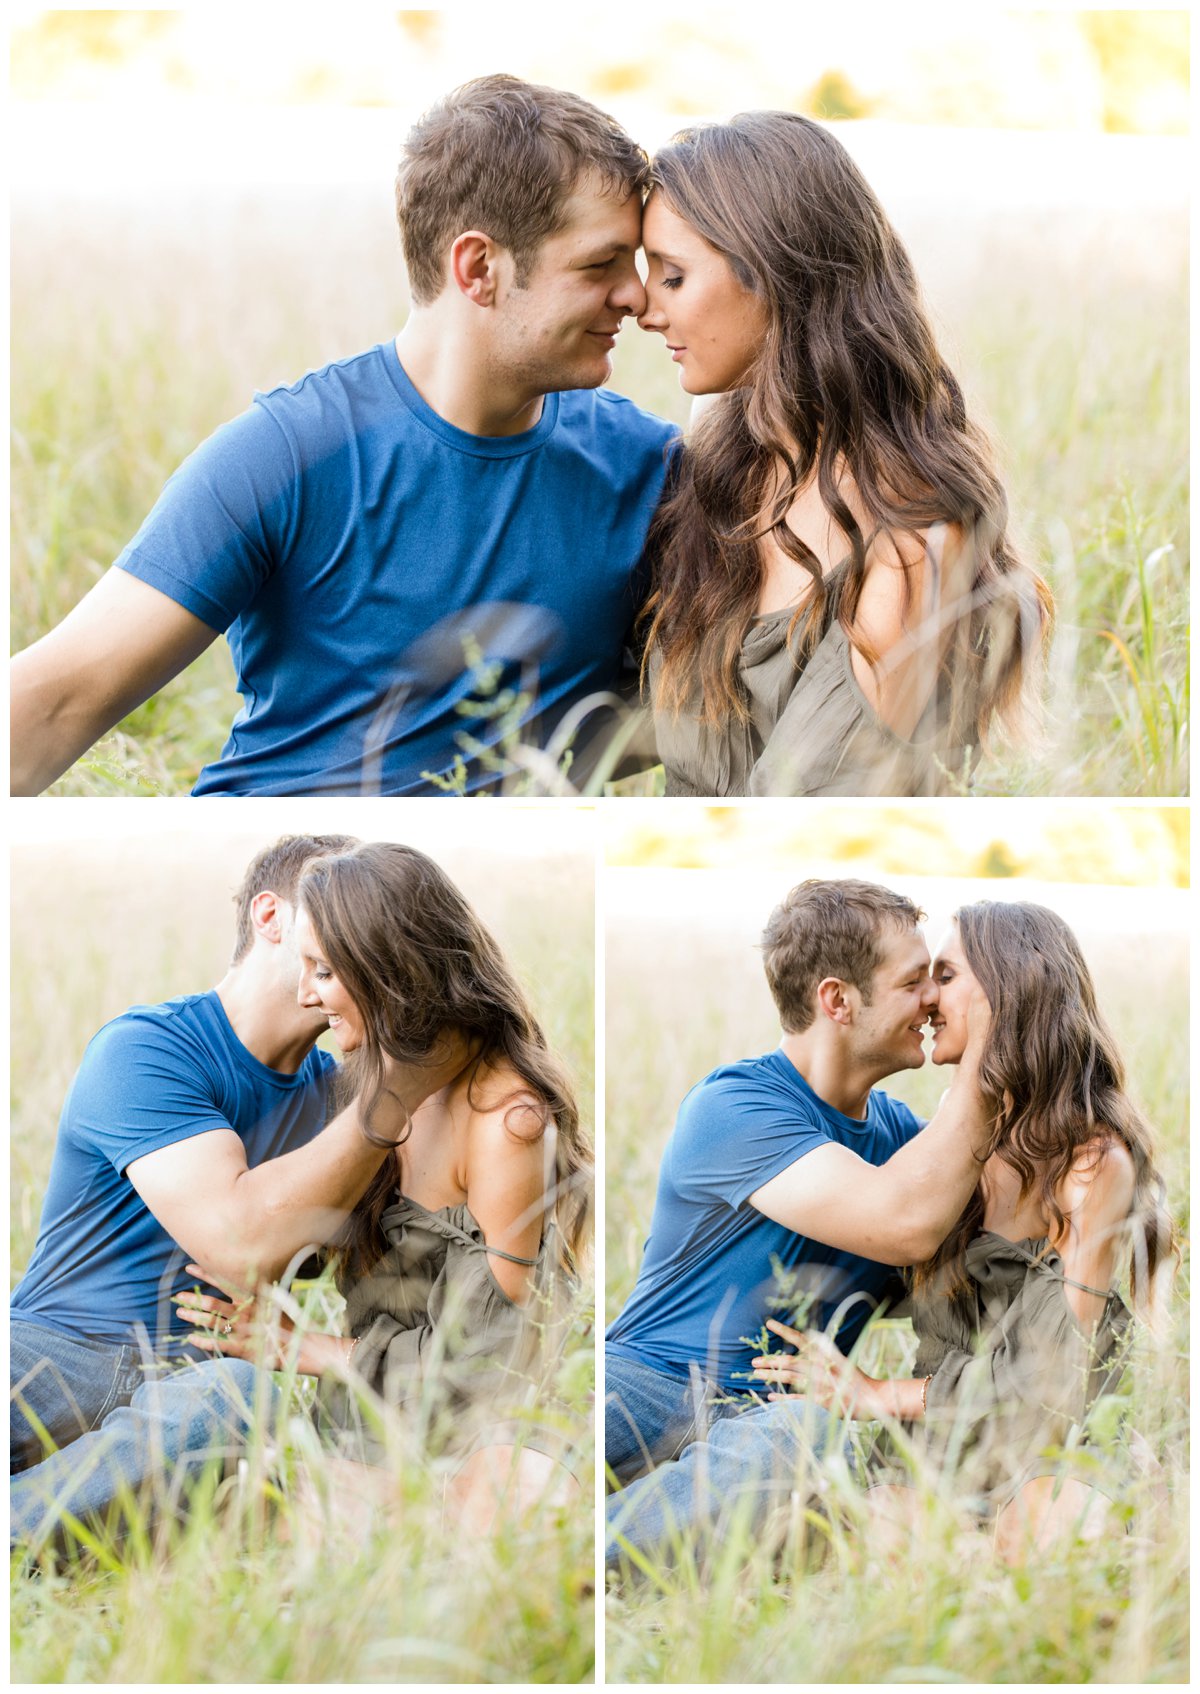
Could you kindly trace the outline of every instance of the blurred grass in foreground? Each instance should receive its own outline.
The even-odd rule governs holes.
[[[568,1506],[536,1508],[528,1521],[469,1538],[442,1519],[446,1468],[395,1430],[402,1508],[398,1525],[354,1538],[332,1533],[305,1543],[306,1517],[287,1481],[313,1453],[312,1431],[303,1419],[312,1379],[287,1384],[294,1421],[281,1455],[268,1470],[251,1454],[247,1486],[201,1497],[188,1523],[154,1532],[143,1514],[124,1545],[100,1542],[97,1556],[34,1576],[12,1569],[10,1674],[17,1683],[581,1682],[591,1677],[594,1639],[592,1470],[593,1295],[587,1286],[576,1303],[546,1416],[579,1456],[581,1492]],[[115,840],[21,849],[13,856],[10,1227],[14,1281],[32,1250],[62,1100],[91,1034],[128,1005],[205,989],[223,973],[233,935],[230,891],[254,848],[201,838],[141,846]],[[529,922],[529,860],[501,858],[467,847],[438,855],[496,934],[576,1083],[585,1124],[590,1124],[593,1092],[593,919],[590,856],[546,857],[537,863],[539,923]],[[303,1297],[318,1327],[339,1328],[340,1302],[326,1282]]]
[[[972,410],[994,432],[1008,479],[1015,533],[1052,584],[1060,607],[1042,734],[1022,748],[996,748],[979,769],[978,793],[1174,795],[1186,792],[1188,575],[1186,223],[1172,214],[1024,216],[972,206],[950,215],[917,209],[900,223]],[[289,191],[259,196],[94,204],[68,198],[14,207],[12,245],[12,646],[22,648],[57,623],[122,550],[178,462],[219,423],[246,407],[253,393],[392,336],[406,312],[398,246],[384,194]],[[239,703],[222,640],[57,783],[51,793],[142,794],[185,792],[221,746]],[[685,422],[689,404],[659,339],[627,325],[618,344],[614,386],[648,408]]]
[[[1163,1471],[1133,1486],[1131,1534],[1115,1530],[1087,1548],[1066,1546],[1007,1571],[982,1537],[936,1506],[899,1565],[883,1565],[860,1527],[861,1491],[835,1487],[816,1514],[783,1510],[776,1540],[731,1521],[701,1569],[694,1550],[607,1595],[606,1670],[610,1682],[785,1682],[1136,1683],[1188,1680],[1188,1295],[1188,964],[1186,939],[1165,934],[1109,939],[1080,930],[1101,1002],[1127,1061],[1132,1091],[1153,1125],[1184,1254],[1163,1336],[1140,1335],[1136,1366],[1126,1383],[1132,1425],[1148,1442]],[[700,931],[676,919],[624,918],[610,907],[606,948],[606,1322],[616,1315],[634,1284],[651,1213],[661,1153],[684,1093],[716,1064],[770,1050],[778,1040],[777,1022],[751,935]],[[914,1338],[908,1323],[883,1323],[869,1335],[864,1367],[880,1375],[906,1375]],[[933,1112],[947,1079],[929,1065],[883,1084],[924,1116]],[[1149,945],[1155,953],[1155,992],[1147,994],[1143,964]],[[697,872],[697,909],[706,901]]]

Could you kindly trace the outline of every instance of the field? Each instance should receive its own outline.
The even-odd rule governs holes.
[[[1187,791],[1188,581],[1186,219],[1170,211],[1040,214],[989,208],[983,188],[978,201],[950,208],[918,204],[901,219],[950,361],[962,378],[972,409],[998,440],[1017,538],[1053,585],[1060,611],[1041,727],[1023,744],[996,747],[978,772],[979,793],[1174,795]],[[264,195],[192,191],[191,197],[18,199],[12,233],[12,647],[20,649],[51,628],[98,578],[136,530],[169,473],[203,436],[247,404],[251,393],[392,336],[404,317],[406,299],[385,191],[286,190]],[[53,794],[170,794],[187,792],[202,765],[219,751],[238,704],[226,645],[220,641],[53,786]],[[660,341],[627,325],[619,341],[613,386],[650,408],[685,422],[688,407]]]
[[[1124,1051],[1137,1098],[1157,1130],[1170,1200],[1186,1244],[1166,1326],[1157,1341],[1144,1337],[1131,1383],[1131,1420],[1163,1465],[1157,1487],[1140,1482],[1130,1535],[1115,1534],[1085,1551],[1071,1547],[1007,1571],[980,1537],[935,1518],[897,1567],[881,1568],[861,1535],[834,1514],[795,1520],[781,1554],[733,1528],[721,1537],[701,1577],[698,1559],[685,1557],[609,1589],[606,1625],[606,1675],[615,1682],[838,1683],[1140,1683],[1188,1681],[1188,1261],[1188,1083],[1186,1071],[1188,989],[1186,942],[1165,932],[1105,941],[1099,923],[1081,934],[1105,1008]],[[717,1063],[774,1047],[779,1032],[753,944],[759,931],[727,913],[709,918],[701,935],[647,892],[633,910],[610,904],[607,945],[606,1222],[606,1319],[614,1317],[634,1285],[662,1150],[684,1092]],[[898,1323],[881,1325],[871,1339],[875,1375],[907,1375],[912,1330]],[[933,1110],[945,1081],[928,1066],[887,1084],[922,1113]],[[691,910],[721,913],[717,889],[698,871],[676,874],[694,880]],[[1148,995],[1139,961],[1149,940],[1156,950],[1155,992]],[[994,891],[1013,898],[1011,883]]]
[[[216,1503],[202,1495],[189,1522],[156,1537],[143,1529],[121,1545],[100,1539],[79,1561],[31,1573],[14,1565],[11,1604],[11,1674],[14,1682],[163,1683],[577,1682],[590,1680],[594,1643],[592,1467],[593,1297],[589,1286],[579,1298],[554,1384],[557,1426],[579,1456],[582,1491],[574,1505],[545,1508],[469,1543],[442,1515],[443,1473],[409,1443],[400,1526],[349,1540],[332,1534],[313,1546],[288,1496],[267,1507],[252,1453],[249,1485]],[[15,850],[13,876],[11,1243],[15,1280],[32,1250],[61,1101],[86,1043],[101,1023],[128,1005],[204,988],[223,974],[231,932],[228,892],[261,839],[198,840],[168,835],[148,850],[127,839]],[[571,1069],[588,1122],[593,1089],[592,913],[590,857],[567,851],[544,853],[536,863],[542,924],[527,921],[529,860],[432,847],[494,929]],[[281,1460],[284,1474],[313,1447],[300,1391],[293,1386],[294,1423]],[[336,1328],[337,1296],[319,1285],[308,1298],[315,1317]]]

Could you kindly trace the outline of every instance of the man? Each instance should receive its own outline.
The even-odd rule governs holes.
[[[313,1045],[328,1020],[297,1000],[301,963],[293,935],[296,889],[306,861],[354,846],[351,837],[286,837],[254,859],[239,890],[237,939],[232,965],[214,990],[128,1011],[105,1026],[89,1045],[63,1107],[39,1232],[30,1265],[11,1297],[11,1409],[12,1531],[17,1538],[45,1530],[66,1511],[78,1519],[186,1455],[188,1464],[202,1462],[205,1444],[219,1445],[243,1429],[256,1378],[252,1365],[234,1359],[177,1368],[198,1357],[171,1297],[193,1283],[184,1267],[195,1261],[240,1288],[280,1276],[314,1244],[330,1240],[388,1153],[367,1139],[356,1101],[333,1116],[334,1060]],[[390,1095],[374,1111],[375,1137],[400,1136],[411,1110],[461,1068],[465,1056],[448,1045],[426,1065],[393,1066]]]
[[[988,1125],[977,1077],[983,1019],[935,1116],[925,1128],[906,1106],[874,1088],[885,1076],[924,1064],[922,1028],[938,1003],[917,908],[903,896],[865,882],[836,880],[803,882],[772,914],[762,941],[766,973],[784,1031],[780,1047],[763,1057],[720,1067],[687,1094],[663,1157],[653,1219],[637,1285],[606,1337],[606,1460],[624,1490],[609,1497],[610,1560],[627,1548],[659,1552],[675,1533],[709,1523],[717,1507],[737,1502],[760,1515],[779,1489],[792,1487],[802,1449],[824,1444],[827,1414],[802,1400],[756,1406],[751,1361],[767,1349],[767,1317],[830,1332],[847,1353],[874,1312],[901,1292],[895,1268],[929,1257],[954,1224],[977,1181]]]
[[[227,632],[244,701],[221,756],[201,772],[195,794],[423,793],[492,787],[549,741],[551,761],[581,741],[618,679],[623,646],[642,593],[633,578],[662,483],[672,427],[602,388],[620,323],[645,305],[636,265],[647,159],[614,121],[574,95],[494,75],[466,85],[433,108],[409,134],[397,177],[397,211],[412,296],[412,315],[397,338],[264,395],[200,447],[171,478],[147,520],[107,574],[57,628],[13,661],[12,791],[38,793],[128,712]]]

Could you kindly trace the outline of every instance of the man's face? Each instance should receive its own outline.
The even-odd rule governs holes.
[[[938,990],[930,975],[930,954],[920,931],[888,929],[884,939],[882,960],[874,973],[869,1001],[859,1000],[853,1025],[855,1061],[878,1071],[880,1078],[906,1068],[919,1068],[924,1064],[923,1029],[937,1004]]]
[[[491,357],[493,377],[525,387],[530,396],[563,390],[601,386],[611,374],[611,352],[623,319],[644,309],[645,293],[634,262],[641,232],[641,200],[637,193],[624,198],[581,186],[568,198],[565,225],[541,244],[524,288],[509,278],[497,303]]]
[[[317,1032],[328,1025],[328,1017],[319,1006],[307,1003],[299,999],[304,963],[301,953],[300,936],[297,927],[297,908],[287,901],[276,897],[276,909],[280,930],[278,958],[281,988],[298,1002],[310,1019]]]

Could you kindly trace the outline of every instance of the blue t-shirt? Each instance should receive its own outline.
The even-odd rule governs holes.
[[[495,785],[499,777],[473,743],[492,749],[519,723],[519,743],[541,745],[580,702],[615,686],[624,643],[645,587],[637,573],[648,525],[663,484],[673,426],[605,389],[546,395],[539,423],[519,436],[479,438],[447,423],[418,395],[390,341],[263,395],[199,447],[177,470],[117,564],[228,636],[243,702],[220,758],[201,771],[195,794],[407,794],[438,792],[422,773],[451,774],[462,755],[467,790]]]
[[[779,1048],[762,1057],[720,1067],[686,1095],[662,1159],[655,1207],[638,1280],[626,1306],[606,1334],[613,1352],[682,1378],[693,1364],[723,1389],[736,1392],[762,1388],[748,1376],[766,1316],[787,1320],[798,1293],[814,1297],[805,1326],[824,1329],[837,1318],[837,1343],[847,1352],[879,1302],[899,1296],[901,1285],[895,1269],[792,1232],[753,1208],[748,1197],[816,1146],[838,1141],[872,1164],[881,1165],[923,1126],[908,1107],[877,1090],[870,1093],[866,1121],[845,1116],[821,1100]]]
[[[212,1130],[233,1129],[244,1144],[251,1168],[304,1144],[323,1128],[331,1105],[335,1061],[315,1048],[294,1075],[274,1071],[255,1058],[237,1038],[216,992],[211,992],[133,1008],[103,1027],[90,1042],[64,1103],[35,1249],[27,1271],[11,1297],[12,1315],[76,1337],[137,1344],[141,1326],[154,1343],[192,1335],[169,1298],[192,1281],[182,1272],[188,1258],[156,1220],[124,1173],[130,1163],[160,1148]]]

